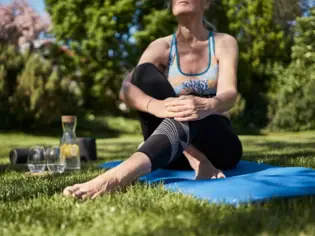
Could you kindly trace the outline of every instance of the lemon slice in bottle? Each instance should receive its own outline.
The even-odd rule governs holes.
[[[69,145],[69,154],[72,156],[78,156],[79,154],[79,149],[78,145],[74,144],[73,145]]]

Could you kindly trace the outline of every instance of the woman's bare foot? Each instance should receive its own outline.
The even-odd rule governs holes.
[[[195,172],[195,180],[208,179],[225,178],[225,176],[221,170],[215,168],[212,164],[202,152],[192,145],[188,145],[190,146],[184,151],[184,154],[188,160],[192,168]]]
[[[83,199],[93,199],[105,193],[111,193],[120,190],[133,183],[137,178],[146,174],[151,171],[151,161],[145,154],[137,152],[128,159],[116,167],[107,171],[106,173],[102,174],[91,180],[85,183],[80,184],[76,184],[68,187],[64,189],[63,194],[66,196],[72,196],[76,198]]]
[[[210,179],[225,178],[225,176],[223,172],[221,170],[217,169],[206,159],[207,160],[202,161],[199,165],[195,170],[196,175],[195,178],[197,180]]]
[[[63,194],[66,196],[71,196],[80,199],[93,199],[103,194],[104,193],[110,193],[116,191],[120,186],[119,180],[113,176],[109,175],[111,174],[104,173],[89,181],[81,184],[76,184],[72,186],[70,186],[64,189]]]

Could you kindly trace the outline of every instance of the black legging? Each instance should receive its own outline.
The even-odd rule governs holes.
[[[242,155],[242,145],[238,137],[233,131],[229,119],[220,115],[211,115],[201,120],[186,122],[179,122],[168,118],[164,119],[158,118],[146,112],[139,112],[140,123],[143,135],[145,141],[138,151],[144,153],[150,158],[152,166],[152,171],[159,168],[176,169],[191,169],[190,165],[183,152],[189,144],[193,144],[196,148],[206,155],[210,162],[217,168],[224,170],[234,168],[240,160]],[[171,97],[177,97],[171,85],[163,73],[158,70],[156,66],[150,63],[140,64],[135,70],[131,82],[149,96],[162,100]]]

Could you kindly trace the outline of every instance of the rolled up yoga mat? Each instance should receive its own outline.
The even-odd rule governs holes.
[[[95,138],[90,138],[80,137],[82,138],[77,138],[77,142],[79,146],[80,152],[80,157],[82,161],[87,161],[85,162],[93,161],[97,160],[97,155],[96,142]],[[11,150],[9,154],[10,162],[12,165],[19,164],[27,164],[27,160],[29,152],[29,148],[15,148]]]

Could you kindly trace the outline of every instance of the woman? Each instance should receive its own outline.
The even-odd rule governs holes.
[[[242,157],[242,145],[237,136],[233,133],[227,112],[235,104],[237,96],[237,78],[238,48],[236,40],[227,34],[209,32],[204,26],[204,12],[210,5],[210,0],[171,0],[172,13],[178,18],[178,31],[173,35],[157,39],[150,44],[141,57],[137,66],[124,82],[120,94],[120,98],[131,107],[138,109],[144,142],[131,157],[116,167],[88,182],[68,187],[63,191],[65,195],[84,199],[89,198],[94,198],[106,192],[112,192],[130,184],[139,177],[159,168],[184,169],[191,168],[195,170],[196,179],[219,178],[225,177],[221,170],[233,169]]]

